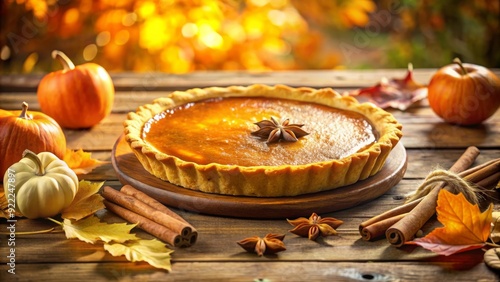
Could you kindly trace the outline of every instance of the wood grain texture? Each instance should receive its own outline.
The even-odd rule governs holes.
[[[17,276],[9,277],[9,281],[39,281],[39,277],[51,277],[50,281],[74,281],[75,277],[82,281],[225,281],[245,282],[252,281],[285,281],[289,282],[318,281],[333,281],[337,282],[350,281],[452,281],[456,282],[483,281],[498,281],[498,277],[483,264],[467,265],[467,269],[459,269],[460,262],[441,262],[437,261],[407,262],[392,262],[388,263],[378,262],[363,263],[347,262],[327,262],[323,261],[309,262],[281,262],[274,258],[262,258],[260,262],[232,262],[224,261],[180,262],[174,263],[171,273],[153,269],[145,263],[135,263],[131,264],[126,262],[73,264],[69,263],[48,266],[44,264],[19,264]]]
[[[247,85],[259,83],[272,85],[277,84],[286,84],[292,86],[297,86],[345,88],[357,88],[361,86],[368,86],[379,82],[382,77],[405,77],[407,70],[403,69],[382,69],[378,70],[318,70],[296,71],[259,72],[235,71],[199,71],[186,74],[170,74],[157,72],[141,73],[110,73],[117,91],[132,91],[138,93],[157,91],[182,90],[197,87],[204,87],[238,85]],[[0,91],[4,92],[11,91],[19,92],[36,88],[43,74],[33,74],[31,75],[8,75],[0,76]],[[427,84],[435,69],[414,69],[414,79],[423,84]]]
[[[200,214],[180,208],[172,208],[198,229],[199,235],[197,243],[189,248],[176,249],[172,256],[173,267],[171,273],[156,269],[143,262],[130,263],[123,257],[113,257],[99,244],[88,244],[75,239],[67,240],[62,232],[27,236],[16,234],[16,275],[7,274],[7,235],[0,237],[0,281],[180,281],[212,281],[217,280],[240,281],[396,281],[498,281],[500,277],[482,262],[482,249],[446,257],[436,255],[420,247],[393,248],[384,240],[369,242],[362,240],[358,232],[359,223],[380,213],[402,204],[404,195],[415,190],[431,170],[439,166],[448,168],[469,145],[477,145],[481,151],[477,164],[500,156],[500,111],[478,127],[459,127],[444,123],[437,117],[424,100],[405,111],[389,110],[403,126],[402,143],[406,149],[408,161],[405,175],[399,183],[374,200],[345,209],[321,214],[345,221],[338,229],[339,235],[311,241],[288,232],[292,227],[283,219],[248,219]],[[185,75],[175,75],[155,73],[130,74],[112,74],[117,91],[113,113],[97,126],[84,130],[65,130],[69,148],[89,150],[94,158],[109,162],[86,175],[79,175],[80,179],[99,181],[116,188],[122,186],[111,163],[113,146],[123,130],[122,124],[127,112],[175,90],[209,86],[244,85],[255,83],[284,84],[299,86],[324,87],[330,86],[341,92],[374,84],[384,77],[402,77],[407,70],[334,71],[307,71],[256,73],[234,72],[201,72]],[[23,101],[29,101],[31,109],[38,110],[36,87],[42,75],[0,75],[0,109],[17,109]],[[250,236],[263,236],[270,232],[287,234],[284,241],[288,249],[275,256],[259,257],[244,251],[235,242]],[[15,231],[42,230],[56,225],[47,220],[18,219]],[[102,222],[124,222],[111,212],[103,210],[97,213]],[[426,84],[435,70],[417,70],[415,76],[419,82]],[[424,234],[439,224],[434,218],[423,227]],[[132,231],[145,239],[152,237],[140,230]],[[7,224],[4,220],[0,220],[3,229]],[[495,202],[495,210],[500,209],[500,205]]]
[[[351,185],[327,191],[291,197],[277,197],[273,198],[261,197],[243,197],[205,193],[177,186],[149,174],[135,156],[124,138],[119,137],[112,151],[112,163],[120,181],[124,184],[129,184],[166,205],[188,210],[193,212],[214,215],[250,218],[278,218],[308,216],[312,213],[325,213],[348,208],[370,201],[380,196],[399,182],[406,171],[407,161],[406,151],[400,143],[395,147],[388,157],[382,170],[375,175],[369,178]]]

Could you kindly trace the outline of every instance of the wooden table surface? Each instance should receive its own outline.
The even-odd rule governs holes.
[[[403,126],[403,143],[407,151],[408,165],[404,178],[384,195],[368,203],[351,208],[322,215],[335,217],[345,222],[338,229],[338,235],[312,241],[289,233],[291,226],[283,219],[264,220],[223,217],[199,214],[175,209],[179,214],[196,227],[199,232],[199,239],[193,247],[174,249],[171,272],[160,270],[142,262],[132,263],[121,257],[114,257],[105,251],[101,244],[88,244],[76,239],[67,240],[63,233],[15,236],[16,275],[7,274],[7,237],[3,235],[0,242],[0,281],[103,281],[110,280],[133,281],[211,281],[220,280],[243,281],[408,281],[495,281],[500,277],[483,263],[483,249],[447,256],[438,256],[425,249],[405,246],[401,248],[393,247],[384,239],[373,242],[362,241],[357,228],[362,221],[403,203],[402,196],[414,190],[434,167],[448,168],[469,145],[477,146],[481,151],[477,163],[500,157],[500,110],[482,125],[474,127],[459,127],[442,122],[423,100],[405,111],[390,110]],[[372,85],[384,77],[404,77],[406,70],[336,71],[299,71],[260,73],[246,72],[199,72],[182,75],[173,75],[158,73],[130,74],[111,74],[117,91],[113,113],[98,125],[88,130],[65,130],[68,147],[92,152],[94,158],[104,161],[110,161],[112,146],[123,131],[122,123],[127,113],[173,90],[212,86],[245,85],[257,83],[270,84],[285,84],[293,86],[332,87],[340,92]],[[23,100],[28,102],[31,110],[39,110],[35,90],[42,75],[5,75],[0,77],[0,109],[19,109]],[[240,248],[235,242],[254,235],[261,236],[271,232],[286,234],[285,241],[287,250],[276,255],[259,257]],[[105,186],[122,187],[110,162],[81,177],[93,181],[105,181]],[[15,231],[38,230],[55,226],[50,221],[18,219]],[[415,80],[427,85],[435,69],[415,70]],[[121,221],[109,212],[103,211],[99,213],[103,220]],[[139,230],[137,234],[149,236]]]

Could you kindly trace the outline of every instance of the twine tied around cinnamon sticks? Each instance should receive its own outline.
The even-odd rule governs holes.
[[[480,152],[477,148],[472,146],[468,148],[451,168],[447,171],[439,169],[430,173],[422,185],[417,189],[416,193],[409,198],[406,204],[387,211],[360,224],[359,231],[364,240],[373,240],[381,238],[385,236],[390,244],[397,247],[404,245],[407,241],[411,240],[422,227],[434,214],[436,209],[438,193],[443,188],[455,193],[462,193],[471,203],[475,204],[480,201],[478,195],[485,192],[479,188],[495,186],[500,179],[500,159],[495,159],[472,168],[469,168],[474,162]]]
[[[198,233],[196,229],[179,215],[174,212],[153,198],[129,185],[125,185],[118,191],[108,185],[102,188],[101,195],[105,198],[104,203],[106,208],[129,222],[138,225],[136,226],[163,241],[175,247],[188,247],[194,244],[198,238]]]

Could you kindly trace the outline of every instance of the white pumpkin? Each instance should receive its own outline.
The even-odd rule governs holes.
[[[23,158],[18,162],[9,167],[4,176],[4,188],[7,199],[15,198],[15,207],[16,211],[31,219],[55,216],[71,204],[77,192],[79,182],[76,174],[67,164],[52,153],[48,152],[42,152],[37,155],[27,149],[23,154]],[[9,195],[14,193],[15,197]]]

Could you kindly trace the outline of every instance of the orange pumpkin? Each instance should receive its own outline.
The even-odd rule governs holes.
[[[43,77],[38,86],[37,95],[42,112],[54,118],[62,127],[75,129],[82,128],[88,128],[97,124],[103,119],[110,114],[113,104],[115,91],[113,83],[107,71],[102,67],[94,63],[88,63],[77,66],[63,53],[59,51],[53,51],[52,57],[59,60],[65,69],[50,73]]]
[[[13,164],[21,160],[23,153],[26,149],[30,150],[36,153],[45,152],[51,152],[62,159],[66,151],[66,138],[61,128],[55,120],[48,116],[40,112],[32,111],[28,114],[28,104],[24,102],[22,106],[22,110],[16,111],[12,111],[0,110],[0,175],[3,176],[8,168]],[[0,182],[3,178],[4,177],[0,177]]]
[[[459,59],[455,59],[454,63],[443,67],[434,74],[428,86],[428,98],[429,104],[433,111],[444,120],[452,124],[465,125],[473,125],[481,123],[493,115],[500,106],[500,79],[493,72],[486,68],[478,65],[462,63]]]

